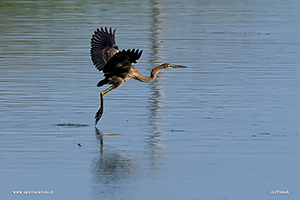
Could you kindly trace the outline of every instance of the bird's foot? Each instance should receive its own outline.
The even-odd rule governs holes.
[[[103,108],[101,107],[97,112],[95,115],[95,126],[97,124],[101,117],[103,113]]]

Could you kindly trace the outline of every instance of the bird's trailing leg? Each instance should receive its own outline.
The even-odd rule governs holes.
[[[101,117],[103,113],[103,99],[104,95],[111,91],[112,90],[120,86],[117,85],[119,84],[115,84],[113,85],[100,93],[100,107],[96,114],[95,115],[95,125],[97,124]]]
[[[101,117],[103,113],[103,97],[104,95],[102,91],[100,94],[100,107],[96,114],[95,115],[95,126],[97,124]]]

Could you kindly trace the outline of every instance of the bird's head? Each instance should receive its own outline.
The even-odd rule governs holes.
[[[175,68],[188,68],[185,66],[175,65],[167,63],[162,64],[164,65],[160,65],[164,68],[162,69]]]

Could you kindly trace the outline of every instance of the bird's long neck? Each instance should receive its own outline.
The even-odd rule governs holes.
[[[162,70],[164,69],[162,68],[164,67],[160,66],[158,67],[157,67],[153,69],[152,70],[149,77],[146,77],[142,75],[137,71],[135,73],[134,79],[138,80],[142,82],[150,82],[156,79],[156,75]]]

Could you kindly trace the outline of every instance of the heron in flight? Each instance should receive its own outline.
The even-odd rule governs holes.
[[[96,30],[92,36],[91,41],[91,49],[90,53],[92,61],[95,66],[99,71],[103,71],[104,75],[104,79],[98,82],[97,87],[100,87],[106,84],[110,84],[111,86],[100,93],[100,107],[95,116],[95,125],[97,124],[101,117],[103,113],[103,96],[112,90],[119,88],[122,84],[130,79],[135,79],[142,82],[148,82],[153,81],[156,77],[157,73],[164,69],[173,68],[187,68],[184,66],[174,65],[166,63],[161,65],[157,67],[152,70],[149,77],[146,77],[142,75],[137,71],[136,67],[132,66],[132,63],[136,63],[136,62],[141,56],[143,51],[138,49],[133,49],[123,50],[119,51],[119,49],[115,41],[115,33],[116,29],[112,30],[111,28],[108,29],[107,27],[101,28]]]

